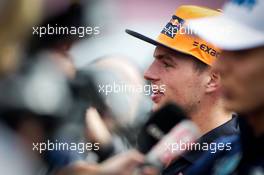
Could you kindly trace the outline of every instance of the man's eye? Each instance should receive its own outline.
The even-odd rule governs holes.
[[[173,67],[171,65],[165,62],[163,62],[163,64],[165,68],[169,67]]]

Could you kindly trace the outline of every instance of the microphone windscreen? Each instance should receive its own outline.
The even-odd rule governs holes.
[[[153,113],[149,119],[142,128],[140,132],[139,133],[137,140],[137,149],[141,152],[145,154],[146,153],[166,134],[176,125],[181,121],[185,119],[187,119],[186,115],[182,109],[174,104],[168,104],[164,106],[164,107],[157,111]]]
[[[172,128],[170,132],[161,139],[147,154],[145,160],[146,164],[150,164],[160,169],[170,164],[172,161],[177,159],[184,152],[192,149],[192,144],[197,140],[200,135],[199,129],[198,128],[196,124],[190,120],[184,120]]]

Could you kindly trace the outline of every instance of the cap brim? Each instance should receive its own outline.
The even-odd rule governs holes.
[[[137,32],[127,29],[124,31],[130,35],[142,40],[147,42],[156,46],[160,44],[161,43],[159,43],[155,40],[149,37],[143,35]]]
[[[191,20],[188,21],[188,25],[191,30],[192,34],[195,34],[206,40],[211,43],[224,50],[239,50],[248,49],[264,45],[264,34],[247,26],[235,21],[224,15],[215,17],[203,18]]]
[[[124,31],[130,35],[142,40],[147,42],[156,46],[162,46],[166,48],[171,49],[175,51],[179,52],[183,54],[190,55],[189,53],[179,50],[176,49],[162,43],[157,41],[156,40],[146,36],[137,32],[127,29]]]

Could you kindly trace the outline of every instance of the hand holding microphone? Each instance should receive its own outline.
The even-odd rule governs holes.
[[[160,169],[167,165],[173,160],[177,159],[183,152],[188,151],[188,149],[191,149],[191,143],[194,143],[198,138],[200,134],[199,135],[199,130],[198,128],[192,121],[188,120],[184,120],[177,125],[166,135],[148,152],[145,159],[147,163],[148,164],[153,165],[158,168]]]
[[[152,114],[149,119],[142,128],[140,132],[139,133],[137,140],[137,149],[141,152],[145,154],[149,152],[153,146],[157,144],[159,140],[161,140],[172,128],[185,119],[187,119],[186,115],[182,109],[177,106],[173,104],[167,104],[167,105]]]
[[[139,142],[138,146],[140,151],[146,153],[144,161],[137,162],[136,166],[132,166],[132,162],[131,164],[132,168],[125,168],[127,172],[122,170],[122,173],[127,174],[152,175],[157,174],[158,170],[162,169],[164,166],[168,165],[171,161],[176,159],[185,151],[192,147],[189,145],[194,142],[200,135],[197,126],[193,122],[188,119],[183,111],[178,107],[174,105],[170,104],[153,114],[149,120],[141,131],[139,137]],[[115,157],[111,158],[103,163],[102,165],[109,165],[113,168],[118,170],[118,169],[122,168],[120,161],[124,164],[127,161],[122,161],[129,157],[127,156],[122,157],[122,154]],[[92,116],[97,116],[93,109],[87,112]],[[142,167],[138,171],[134,171],[137,166]],[[141,154],[134,152],[135,155],[140,155],[143,157]],[[94,128],[99,129],[96,125],[93,125]],[[105,166],[105,169],[109,169],[109,166]],[[89,119],[97,120],[92,117]],[[127,165],[122,165],[124,168]],[[117,159],[118,161],[112,161]],[[115,164],[114,162],[120,162]],[[155,167],[153,168],[147,168],[149,167]],[[121,166],[116,166],[118,164]],[[109,161],[113,162],[113,164]]]
[[[176,159],[185,151],[191,148],[191,143],[198,139],[200,135],[198,127],[190,120],[189,121],[182,109],[173,104],[168,104],[158,111],[154,113],[139,134],[138,144],[140,152],[146,153],[145,160],[145,164],[156,167],[157,169],[161,169],[166,166],[172,161]],[[139,172],[136,174],[140,174]]]

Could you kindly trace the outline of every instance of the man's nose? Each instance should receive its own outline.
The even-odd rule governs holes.
[[[148,68],[145,72],[144,75],[144,79],[145,79],[149,81],[158,81],[159,79],[157,67],[155,65],[155,60]]]

